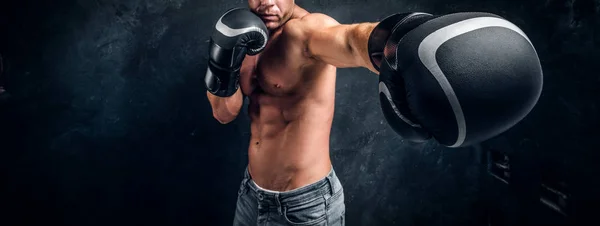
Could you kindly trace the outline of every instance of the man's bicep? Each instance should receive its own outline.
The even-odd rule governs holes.
[[[338,23],[335,19],[323,14],[312,14],[303,19],[309,30],[307,46],[308,52],[310,56],[316,59],[340,68],[347,67],[356,67],[355,57],[353,53],[353,49],[349,40],[349,34],[351,31],[352,25],[345,25]]]

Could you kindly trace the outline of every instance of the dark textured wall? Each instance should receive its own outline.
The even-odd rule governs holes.
[[[227,8],[245,5],[245,1],[189,0],[102,0],[38,1],[2,1],[0,9],[0,51],[9,66],[3,81],[12,98],[0,108],[0,162],[2,225],[37,225],[55,223],[62,225],[200,225],[211,221],[213,225],[228,225],[232,220],[237,189],[247,160],[246,149],[249,137],[248,118],[243,115],[229,125],[221,125],[212,119],[202,80],[205,71],[208,34],[218,17]],[[433,143],[417,144],[406,143],[387,126],[379,109],[377,94],[377,78],[365,69],[342,69],[338,71],[336,110],[331,141],[333,163],[346,190],[347,225],[485,225],[493,211],[500,211],[498,222],[562,222],[544,219],[545,212],[537,210],[540,178],[544,175],[570,183],[571,220],[584,219],[591,210],[587,206],[597,203],[598,169],[600,80],[599,48],[600,1],[584,0],[501,0],[403,1],[381,0],[297,0],[298,4],[310,11],[326,13],[343,23],[375,21],[395,12],[420,11],[438,14],[462,11],[484,11],[500,14],[522,28],[529,36],[539,53],[545,73],[544,92],[536,109],[518,126],[493,140],[472,148],[447,149]],[[487,172],[487,150],[507,152],[514,161],[512,187],[493,183]]]

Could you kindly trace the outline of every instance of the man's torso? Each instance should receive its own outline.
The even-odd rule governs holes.
[[[242,92],[249,97],[250,103],[248,109],[251,121],[251,138],[248,151],[249,159],[249,170],[255,182],[260,186],[267,189],[281,191],[291,190],[315,182],[324,177],[330,172],[331,163],[329,157],[329,138],[334,109],[336,68],[311,59],[306,52],[307,29],[305,23],[297,19],[293,19],[272,34],[264,51],[260,55],[246,57],[242,66],[240,79]]]

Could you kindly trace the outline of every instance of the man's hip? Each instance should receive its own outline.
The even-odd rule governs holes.
[[[332,167],[330,173],[324,178],[314,183],[290,191],[280,192],[266,190],[261,188],[255,184],[246,168],[243,179],[238,192],[238,197],[234,221],[233,225],[265,225],[263,224],[275,225],[344,225],[345,211],[343,188]]]

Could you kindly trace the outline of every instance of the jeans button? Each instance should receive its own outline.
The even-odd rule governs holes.
[[[258,195],[259,200],[263,200],[263,196],[260,192]]]

